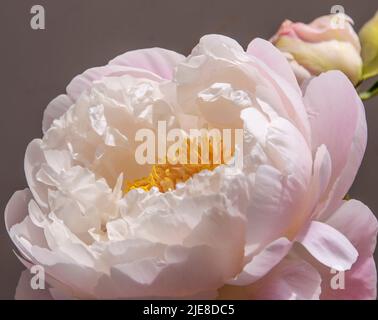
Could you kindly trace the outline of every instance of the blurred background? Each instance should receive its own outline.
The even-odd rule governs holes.
[[[344,1],[262,0],[258,1],[246,0],[89,0],[0,0],[1,7],[0,14],[0,136],[2,145],[0,156],[0,299],[13,299],[16,286],[23,267],[12,252],[13,248],[5,229],[3,214],[7,202],[14,192],[27,186],[23,170],[24,153],[27,145],[32,139],[42,137],[41,125],[44,108],[56,96],[65,92],[65,87],[74,76],[91,67],[104,65],[112,58],[128,50],[158,46],[174,50],[187,55],[202,35],[210,33],[224,34],[237,40],[245,48],[254,37],[270,39],[284,19],[308,22],[321,15],[329,14],[332,6],[343,5],[346,14],[354,19],[356,31],[373,16],[378,7],[377,2],[372,0]],[[378,97],[365,103],[369,132],[369,140],[366,155],[356,180],[350,192],[351,197],[362,201],[378,215]],[[34,30],[30,27],[31,7],[38,4],[45,8],[46,20],[46,30]]]

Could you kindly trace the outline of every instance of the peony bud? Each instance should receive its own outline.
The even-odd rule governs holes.
[[[318,75],[323,72],[336,69],[345,73],[354,84],[358,83],[361,77],[362,69],[362,60],[360,56],[361,49],[358,37],[352,27],[353,21],[347,15],[338,14],[319,17],[309,24],[297,23],[287,20],[283,22],[277,33],[273,36],[271,40],[275,46],[285,53],[289,53],[293,59],[289,60],[297,77],[299,82],[303,81],[304,70],[298,69],[298,65],[302,67],[308,71],[310,76]],[[298,75],[298,70],[302,71]]]
[[[363,70],[363,77],[364,79],[372,77],[378,74],[378,10],[374,17],[365,24],[360,31],[359,35],[360,37],[362,48]]]

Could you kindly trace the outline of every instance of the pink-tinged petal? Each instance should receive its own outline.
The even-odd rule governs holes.
[[[161,78],[155,74],[146,70],[141,70],[135,67],[117,65],[115,64],[113,65],[109,65],[98,67],[92,68],[87,70],[83,73],[75,77],[69,84],[66,89],[69,97],[74,101],[78,99],[82,92],[86,90],[91,87],[93,82],[101,79],[105,77],[119,77],[127,74],[133,76],[137,78],[145,78],[157,81],[161,81]]]
[[[192,232],[185,236],[180,245],[174,244],[167,245],[159,242],[165,238],[158,235],[159,230],[150,230],[158,236],[152,242],[154,249],[148,243],[144,254],[139,244],[134,250],[126,244],[125,255],[126,259],[118,259],[116,263],[111,264],[110,275],[103,275],[97,287],[96,295],[102,298],[139,297],[178,297],[183,298],[205,292],[216,290],[223,285],[225,281],[233,277],[239,272],[243,262],[244,254],[245,235],[244,231],[245,219],[240,215],[228,216],[226,204],[216,209],[212,200],[211,208],[206,210],[206,214],[192,226]],[[180,205],[180,210],[183,214],[188,210],[189,216],[193,217],[193,206],[195,202],[189,201],[187,206],[185,202]],[[174,223],[175,218],[173,217],[164,223],[171,225],[171,229],[177,227],[184,231],[179,224]],[[196,215],[202,210],[200,206],[207,206],[206,198],[204,203],[199,199]],[[155,224],[155,229],[168,230],[167,228],[162,229],[162,222],[160,226]],[[133,257],[131,252],[135,252],[138,257]]]
[[[357,125],[348,158],[345,166],[342,170],[339,176],[335,182],[330,192],[329,198],[323,210],[319,212],[318,219],[323,220],[328,218],[341,204],[341,200],[349,190],[355,178],[362,161],[365,152],[367,141],[367,126],[364,107],[361,101],[354,107],[356,107],[358,111]]]
[[[368,257],[364,257],[359,257],[357,261],[353,264],[352,269],[347,271],[343,274],[340,274],[333,272],[329,269],[323,267],[322,274],[322,290],[321,299],[328,300],[375,300],[377,296],[376,285],[377,287],[377,272],[373,256]]]
[[[355,200],[351,200],[345,202],[331,217],[327,222],[334,228],[345,235],[358,250],[358,258],[349,271],[340,272],[334,268],[330,268],[321,263],[301,246],[293,246],[295,254],[308,262],[317,269],[322,279],[322,288],[321,299],[376,299],[376,285],[377,275],[374,260],[372,256],[375,246],[378,226],[376,219],[369,209],[360,202]]]
[[[110,276],[104,274],[101,278],[96,289],[96,296],[102,298],[108,299],[125,298],[140,298],[144,297],[163,298],[170,297],[183,298],[218,288],[222,286],[225,280],[220,278],[217,270],[221,269],[224,257],[213,249],[205,245],[188,248],[177,246],[168,247],[165,256],[169,261],[165,262],[158,258],[146,258],[112,266]],[[206,272],[206,270],[212,270],[215,272]]]
[[[312,221],[309,225],[303,232],[299,234],[296,240],[302,244],[312,256],[325,265],[336,270],[343,271],[350,269],[353,264],[356,260],[358,256],[358,252],[346,237],[334,228],[324,223],[316,221]]]
[[[41,167],[42,163],[46,162],[45,157],[41,148],[42,140],[38,139],[33,139],[29,144],[26,150],[24,162],[24,167],[26,179],[31,192],[34,198],[38,204],[41,208],[48,208],[47,193],[47,189],[44,184],[37,180],[36,176]]]
[[[316,19],[309,24],[299,23],[292,23],[291,27],[296,36],[304,41],[311,42],[320,42],[324,41],[337,40],[341,41],[350,42],[356,49],[359,52],[361,48],[359,40],[357,35],[353,29],[353,21],[349,16],[344,15],[345,21],[342,27],[335,28],[333,22],[336,16],[332,15],[326,15],[328,16],[323,16]]]
[[[75,296],[89,297],[87,293],[91,291],[91,285],[95,285],[98,275],[94,269],[85,265],[86,260],[85,252],[79,250],[81,245],[77,244],[62,243],[60,248],[53,252],[49,249],[43,229],[34,225],[28,214],[28,207],[31,197],[29,189],[15,193],[9,202],[6,209],[6,223],[9,234],[12,240],[23,256],[19,258],[28,268],[33,264],[44,265],[46,273],[46,282],[54,284],[55,287],[64,289],[66,291],[72,290]],[[67,250],[68,255],[64,252]],[[64,285],[60,284],[61,281]]]
[[[25,190],[16,191],[12,196],[8,202],[6,206],[4,215],[5,223],[7,231],[9,232],[12,226],[16,224],[20,223],[24,220],[28,213],[27,208],[28,203],[32,199],[32,195],[29,189],[23,189]]]
[[[330,180],[332,172],[331,171],[332,165],[330,156],[326,146],[321,144],[318,148],[315,154],[315,158],[313,164],[313,175],[311,183],[311,189],[310,193],[312,198],[311,207],[312,208],[323,199],[325,193],[328,187]]]
[[[310,143],[310,126],[307,113],[303,102],[302,93],[295,88],[287,81],[283,78],[277,73],[264,63],[257,58],[254,62],[258,68],[260,73],[270,82],[274,91],[279,95],[281,102],[283,110],[275,109],[280,115],[286,118],[292,122],[298,128],[305,138],[308,143]]]
[[[331,156],[333,180],[341,173],[348,159],[357,124],[358,112],[361,102],[353,86],[344,74],[338,71],[330,71],[319,76],[311,80],[307,86],[304,98],[305,104],[310,122],[312,135],[312,148],[314,153],[321,144],[325,144]]]
[[[21,191],[17,191],[11,198],[8,203],[5,210],[5,222],[8,233],[16,245],[25,256],[31,255],[24,250],[23,249],[23,244],[27,242],[33,242],[33,244],[38,245],[45,248],[47,245],[42,229],[36,226],[28,214],[28,207],[32,198],[30,190],[26,189]]]
[[[30,249],[33,259],[33,264],[38,264],[44,266],[46,273],[46,280],[48,283],[64,292],[69,296],[87,299],[89,298],[93,298],[93,291],[101,274],[101,273],[92,266],[89,267],[72,258],[60,250],[52,251],[48,249],[37,246],[32,246]]]
[[[42,129],[44,134],[50,127],[54,120],[60,118],[69,108],[74,102],[73,101],[69,96],[65,94],[61,94],[50,102],[47,106],[43,114]]]
[[[119,77],[125,75],[129,75],[138,78],[144,78],[156,81],[162,81],[162,78],[156,74],[149,71],[127,66],[113,65],[107,65],[105,66],[97,67],[86,70],[85,72],[77,76],[71,81],[67,87],[67,94],[60,95],[51,101],[48,105],[44,113],[43,122],[43,132],[45,133],[50,127],[53,121],[64,114],[72,104],[74,104],[82,93],[92,87],[92,83],[105,77]]]
[[[32,198],[31,190],[25,189],[24,190],[15,192],[7,204],[5,211],[5,225],[10,237],[25,259],[32,260],[32,256],[30,252],[31,243],[45,248],[47,245],[42,229],[34,225],[28,213],[28,206]]]
[[[252,258],[252,260],[245,265],[243,271],[234,279],[226,282],[231,285],[243,286],[248,285],[256,281],[264,276],[284,258],[287,255],[293,243],[286,238],[279,238],[271,243],[267,246],[260,252]]]
[[[278,237],[285,236],[286,231],[292,222],[294,209],[295,207],[292,202],[292,194],[295,198],[296,194],[300,190],[291,190],[281,181],[284,180],[282,173],[270,166],[262,165],[256,171],[254,190],[247,213],[248,223],[246,240],[248,245],[254,247],[258,250],[262,248]]]
[[[294,257],[288,256],[277,265],[265,276],[256,282],[248,286],[243,287],[226,285],[219,290],[219,299],[258,300],[314,300],[318,299],[321,291],[321,278],[317,270],[304,260]]]
[[[265,147],[266,156],[271,160],[272,165],[262,164],[256,170],[251,188],[251,199],[247,213],[248,222],[247,235],[247,243],[261,249],[279,237],[292,237],[287,230],[292,230],[302,216],[302,212],[307,212],[307,195],[312,173],[312,161],[311,152],[306,142],[301,134],[293,124],[283,118],[277,118],[266,128],[262,127],[256,135],[259,139],[264,136],[263,132],[265,131],[265,141],[261,140]],[[254,125],[256,118],[248,115],[253,115],[247,108],[243,115],[247,129],[251,132],[257,132],[258,130],[251,129]]]
[[[70,277],[71,270],[70,266],[67,267],[68,273],[68,281],[62,282],[56,279],[49,274],[49,267],[43,266],[47,268],[45,268],[45,276],[46,288],[41,298],[45,301],[45,297],[48,300],[52,299],[57,300],[71,300],[76,297],[89,298],[91,297],[87,295],[81,295],[74,289],[76,285],[76,275],[72,273]],[[16,291],[15,300],[35,300],[42,295],[33,291],[40,291],[38,290],[30,290],[30,279],[34,274],[30,273],[30,268],[34,265],[38,265],[41,263],[38,261],[33,261],[33,263],[26,260],[20,256],[16,253],[15,253],[17,257],[20,261],[27,269],[22,272],[19,281]],[[74,279],[74,287],[69,287],[72,276]],[[53,266],[53,270],[62,266],[58,264]],[[81,277],[86,278],[82,274]],[[91,270],[88,271],[91,273]]]
[[[269,67],[273,70],[289,83],[301,95],[301,91],[298,85],[298,83],[292,69],[284,55],[275,47],[269,42],[261,39],[260,38],[256,38],[249,44],[247,49],[247,53],[254,56],[265,63]]]
[[[353,265],[351,269],[345,272],[344,289],[332,289],[331,285],[331,279],[336,275],[330,273],[330,269],[322,270],[322,278],[327,279],[324,282],[322,293],[322,298],[327,299],[376,299],[377,291],[376,293],[377,273],[373,256],[376,244],[378,229],[378,223],[376,218],[369,208],[359,201],[353,200],[345,202],[326,222],[344,234],[358,250],[359,256],[357,262]]]
[[[175,66],[186,58],[182,55],[173,51],[160,48],[149,48],[138,50],[130,51],[123,54],[110,61],[109,64],[113,65],[117,65],[126,66],[147,70],[161,77],[161,78],[170,80],[172,79]]]
[[[255,284],[257,289],[254,293],[254,299],[285,300],[314,300],[318,299],[321,291],[320,285],[321,283],[321,278],[316,269],[306,262],[302,260],[287,258],[280,263],[266,278],[262,278],[259,282]]]
[[[376,246],[376,241],[378,230],[378,224],[377,219],[367,206],[361,202],[356,200],[351,200],[345,202],[327,221],[327,223],[345,235],[357,250],[360,256],[363,255],[369,256],[373,254]]]

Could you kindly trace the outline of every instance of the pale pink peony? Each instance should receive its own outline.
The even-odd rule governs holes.
[[[44,137],[30,142],[25,155],[25,171],[29,188],[15,193],[7,205],[5,216],[7,229],[25,265],[40,264],[46,269],[49,288],[43,292],[30,290],[29,272],[25,271],[20,280],[16,297],[22,299],[31,297],[42,298],[198,298],[291,299],[374,299],[376,295],[376,272],[373,257],[378,226],[376,218],[367,207],[357,200],[343,200],[353,181],[363,157],[367,136],[364,108],[352,84],[341,72],[331,71],[312,79],[303,94],[286,59],[270,42],[259,39],[252,40],[246,53],[236,41],[220,35],[206,35],[187,58],[174,52],[156,48],[127,52],[103,67],[93,68],[76,77],[67,87],[67,94],[59,96],[48,105],[43,118]],[[149,168],[137,165],[134,158],[135,147],[134,136],[137,128],[155,128],[158,120],[166,120],[171,127],[199,127],[244,128],[243,169],[223,164],[212,171],[202,171],[174,190],[162,193],[155,189],[147,192],[137,189],[124,194],[122,185],[125,177],[133,179],[145,175]],[[345,289],[334,290],[331,286],[333,268],[334,272],[345,271]]]
[[[322,16],[307,24],[285,20],[271,40],[280,50],[286,54],[297,77],[298,81],[302,82],[312,76],[331,70],[339,70],[345,73],[354,84],[358,83],[361,78],[362,70],[362,60],[360,56],[361,48],[358,36],[353,29],[353,22],[351,18],[345,15],[340,14],[332,15]]]

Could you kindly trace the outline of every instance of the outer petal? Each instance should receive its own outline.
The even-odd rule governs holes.
[[[263,62],[278,74],[295,88],[296,91],[301,94],[301,91],[298,85],[298,83],[292,69],[284,55],[269,42],[261,39],[257,38],[248,44],[247,53],[254,56]]]
[[[342,204],[341,200],[349,190],[354,180],[362,161],[365,152],[367,141],[367,126],[364,107],[361,101],[356,105],[358,112],[357,125],[348,157],[347,162],[339,176],[335,182],[330,192],[329,197],[325,205],[324,210],[320,211],[319,214],[318,219],[322,220],[328,217]]]
[[[5,209],[5,223],[7,231],[9,232],[12,226],[23,221],[27,214],[27,205],[32,198],[31,192],[27,189],[17,191],[13,194],[8,203]]]
[[[310,142],[310,130],[307,115],[304,106],[301,92],[296,85],[292,86],[292,82],[288,82],[284,80],[285,78],[282,78],[282,69],[281,74],[277,74],[275,70],[268,65],[258,60],[256,62],[259,66],[259,72],[265,76],[272,86],[274,91],[279,95],[282,103],[283,110],[278,112],[282,115],[295,124],[298,129],[300,130],[307,141]],[[274,52],[275,48],[271,48],[271,51]],[[270,90],[269,95],[274,95]]]
[[[129,66],[142,69],[147,70],[161,77],[161,78],[171,80],[173,76],[173,72],[177,64],[184,60],[185,57],[182,55],[173,51],[160,48],[149,48],[145,49],[130,51],[125,53],[111,60],[109,64],[114,65]]]
[[[128,263],[113,266],[110,271],[110,277],[104,275],[100,280],[97,287],[96,296],[100,298],[112,299],[117,298],[128,298],[157,297],[161,298],[168,297],[184,298],[213,288],[215,289],[221,286],[223,280],[218,277],[218,272],[213,273],[209,270],[215,270],[222,265],[221,257],[211,248],[206,246],[202,246],[187,248],[177,246],[168,248],[166,252],[166,257],[167,261],[163,262],[155,258],[145,259]]]
[[[309,225],[309,227],[300,234],[298,236],[296,240],[302,244],[309,252],[310,254],[320,262],[336,270],[342,271],[349,270],[358,257],[358,253],[354,246],[350,243],[348,239],[335,229],[328,225],[317,221],[312,221]]]
[[[197,97],[199,93],[212,88],[215,83],[231,84],[237,96],[243,97],[246,95],[251,102],[242,105],[240,109],[234,111],[239,113],[243,109],[255,105],[254,100],[257,98],[267,103],[281,116],[286,118],[295,124],[303,134],[305,139],[309,141],[309,125],[302,99],[298,86],[294,86],[262,60],[252,55],[247,54],[237,42],[227,37],[218,35],[207,35],[202,37],[199,43],[193,50],[191,54],[184,62],[180,64],[175,75],[175,79],[178,84],[178,100],[184,112],[194,115],[201,115]],[[266,47],[269,51],[275,64],[280,62],[276,58],[276,49],[266,43]],[[284,60],[284,65],[279,70],[283,73],[288,62]],[[230,127],[234,127],[235,123],[226,123]]]
[[[378,224],[376,219],[369,209],[360,202],[355,200],[351,200],[344,203],[327,222],[348,237],[353,244],[358,250],[359,255],[357,261],[352,265],[351,269],[344,272],[340,272],[332,269],[322,264],[308,253],[304,248],[298,246],[294,248],[295,253],[313,265],[318,271],[322,278],[322,288],[321,299],[376,299],[376,285],[377,279],[375,263],[372,254],[375,247],[378,228]]]
[[[325,299],[376,299],[377,291],[376,293],[377,273],[373,256],[376,244],[378,229],[378,223],[376,218],[370,210],[365,205],[358,201],[351,200],[344,203],[342,207],[337,210],[326,222],[344,234],[358,250],[359,255],[358,259],[351,269],[345,272],[345,289],[332,290],[330,286],[330,281],[324,281],[322,296]],[[329,279],[335,276],[329,272],[323,272],[324,276]]]
[[[43,132],[46,132],[50,127],[52,123],[55,119],[57,119],[63,115],[69,108],[74,102],[69,96],[65,94],[62,94],[52,100],[47,106],[44,112],[42,124],[42,128]]]
[[[137,77],[144,77],[156,80],[160,79],[160,77],[146,71],[137,69],[114,65],[107,65],[105,66],[92,68],[77,76],[67,85],[67,94],[60,95],[51,101],[45,110],[42,125],[43,132],[46,132],[50,127],[53,121],[63,115],[68,109],[79,97],[83,92],[91,87],[92,83],[105,77],[116,76],[121,76],[126,74],[130,74]]]
[[[285,259],[265,278],[261,279],[260,282],[255,284],[256,287],[254,295],[256,299],[298,300],[314,300],[319,299],[321,278],[317,271],[309,264],[302,260],[294,259]]]
[[[36,245],[43,247],[47,247],[47,244],[43,234],[43,230],[33,224],[28,214],[28,205],[33,196],[28,189],[23,189],[25,190],[15,192],[7,204],[5,211],[5,221],[6,227],[11,239],[25,258],[32,259],[31,255],[28,249],[28,244],[30,240]]]
[[[46,240],[46,234],[43,229],[35,225],[28,214],[28,205],[31,198],[29,190],[25,190],[16,192],[8,203],[6,210],[6,222],[8,231],[12,240],[24,257],[19,259],[28,267],[32,264],[38,264],[45,267],[46,275],[46,281],[50,282],[71,296],[86,297],[90,296],[91,285],[97,284],[97,273],[93,268],[93,262],[80,244],[67,241],[65,243],[61,240],[59,248],[54,252],[49,249],[49,245]],[[62,233],[56,233],[56,240],[62,237]],[[92,264],[91,268],[87,266]]]
[[[249,153],[258,154],[260,145],[265,153],[265,158],[252,174],[251,196],[247,213],[248,220],[247,239],[248,245],[256,246],[261,249],[274,240],[280,237],[292,238],[295,233],[296,226],[300,225],[299,221],[304,218],[303,212],[308,212],[307,207],[308,202],[306,197],[312,172],[312,164],[311,153],[305,140],[296,127],[290,122],[283,118],[277,118],[265,124],[262,117],[258,118],[258,114],[251,109],[245,109],[242,114],[247,129],[259,143]],[[252,158],[252,165],[246,169],[256,165],[257,159]],[[247,160],[249,154],[245,156]]]
[[[152,48],[146,49],[131,51],[117,57],[108,63],[109,65],[89,69],[74,78],[67,87],[67,95],[61,95],[51,101],[45,111],[43,121],[43,132],[47,131],[54,119],[58,118],[77,100],[81,93],[91,87],[92,83],[105,77],[113,77],[128,74],[138,78],[145,78],[157,81],[164,79],[171,79],[175,66],[185,57],[173,51],[159,48]]]
[[[363,255],[373,255],[375,247],[378,229],[378,224],[377,219],[367,206],[361,202],[356,200],[351,200],[345,202],[327,221],[327,223],[344,234],[358,250],[360,256]]]
[[[304,98],[305,104],[310,121],[312,136],[312,148],[314,153],[322,143],[326,146],[330,154],[332,162],[332,182],[340,175],[348,160],[357,125],[358,114],[361,102],[354,88],[345,75],[338,71],[332,71],[323,74],[318,77],[311,80],[307,87]],[[352,168],[356,171],[357,167]]]
[[[291,257],[288,257],[283,260],[264,277],[258,281],[249,286],[244,287],[226,286],[220,290],[220,299],[245,299],[280,300],[306,300],[319,299],[320,291],[321,278],[318,272],[310,264],[303,260]]]
[[[251,261],[245,265],[243,270],[236,278],[229,281],[228,284],[232,285],[236,285],[240,286],[247,285],[254,282],[264,276],[284,258],[291,248],[292,244],[287,238],[279,238],[271,243],[267,246],[259,253],[253,257]]]

